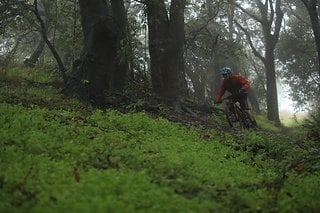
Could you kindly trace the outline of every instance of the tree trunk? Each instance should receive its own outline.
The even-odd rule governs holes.
[[[167,13],[164,1],[154,0],[150,0],[146,2],[148,19],[149,33],[149,48],[151,60],[151,76],[153,89],[154,93],[165,99],[176,101],[181,96],[181,85],[183,85],[184,78],[181,74],[184,69],[184,60],[183,56],[184,40],[184,14],[185,0],[172,0],[170,8],[170,21]]]
[[[276,80],[275,70],[274,53],[274,48],[268,48],[267,44],[266,51],[265,62],[267,85],[267,113],[267,118],[272,121],[274,121],[278,123],[280,123],[278,105],[278,98]]]
[[[278,95],[276,82],[277,82],[275,71],[275,62],[274,51],[279,38],[279,35],[283,16],[283,12],[280,8],[281,0],[276,0],[276,19],[274,22],[275,28],[272,34],[272,25],[274,17],[270,17],[268,20],[268,14],[267,10],[268,6],[267,4],[263,6],[259,5],[262,19],[262,25],[265,43],[265,58],[264,62],[266,70],[267,95],[267,118],[270,120],[280,124],[279,112],[278,101]],[[272,5],[269,7],[273,7]]]
[[[115,25],[108,11],[106,1],[104,0],[93,0],[89,1],[85,0],[79,0],[81,19],[81,21],[84,37],[83,47],[80,58],[74,62],[72,77],[69,81],[67,86],[66,93],[75,95],[84,100],[89,101],[97,105],[105,105],[105,97],[104,93],[110,89],[110,80],[114,71],[116,70],[117,64],[117,43],[118,35],[116,30],[118,29]]]
[[[117,61],[115,69],[112,74],[112,80],[110,86],[110,91],[118,93],[122,93],[126,84],[128,71],[129,67],[128,68],[128,63],[131,51],[130,49],[128,33],[129,29],[128,28],[128,22],[125,8],[123,0],[111,0],[112,10],[115,24],[118,30],[117,43],[116,43],[118,51],[117,54]]]
[[[221,67],[226,66],[223,64],[219,62],[221,62],[223,57],[222,58],[221,53],[224,52],[219,50],[219,48],[218,43],[219,35],[218,33],[212,46],[212,47],[210,59],[210,63],[209,64],[207,73],[209,73],[207,79],[211,79],[206,83],[210,86],[210,90],[208,95],[210,99],[210,100],[214,100],[214,92],[218,90],[221,83],[221,76],[220,71]],[[217,16],[217,12],[216,14],[214,4],[214,0],[206,0],[206,1],[208,20],[210,20]]]
[[[312,28],[314,35],[316,46],[318,59],[318,63],[317,65],[319,76],[320,74],[320,27],[318,14],[317,7],[317,0],[301,0],[304,4],[308,11],[310,18]]]
[[[162,75],[163,65],[163,57],[165,53],[166,46],[167,40],[166,36],[167,34],[167,28],[169,24],[168,18],[166,14],[167,12],[165,6],[164,1],[154,0],[150,0],[146,2],[147,16],[148,17],[149,41],[150,64],[151,70],[151,77],[153,92],[157,95],[164,96],[163,92],[164,88],[164,80]]]
[[[164,86],[165,84],[164,91],[165,96],[171,99],[177,99],[182,93],[181,82],[183,82],[186,77],[179,74],[184,73],[184,59],[183,54],[185,37],[184,26],[184,14],[185,0],[172,0],[170,10],[169,39],[167,53],[164,57],[164,61],[165,69],[163,70]]]
[[[27,67],[33,67],[31,68],[35,67],[36,64],[43,51],[45,46],[45,42],[40,34],[37,44],[37,46],[29,58],[26,58],[24,61],[24,65]]]

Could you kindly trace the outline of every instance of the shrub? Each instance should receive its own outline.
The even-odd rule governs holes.
[[[304,127],[307,129],[308,133],[308,138],[316,141],[320,141],[320,107],[317,107],[314,111],[310,112],[308,117],[305,121],[304,123]]]

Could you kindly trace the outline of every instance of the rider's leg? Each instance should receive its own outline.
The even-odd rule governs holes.
[[[241,99],[239,103],[240,103],[241,108],[244,110],[247,115],[247,116],[251,122],[253,126],[253,127],[257,127],[257,124],[255,119],[251,110],[247,99],[247,95],[244,95]]]
[[[247,110],[243,110],[245,111],[247,115],[254,127],[257,127],[257,124],[255,119],[250,109],[245,109]]]

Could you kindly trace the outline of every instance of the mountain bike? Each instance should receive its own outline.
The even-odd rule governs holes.
[[[240,103],[234,100],[235,95],[231,95],[224,98],[219,102],[218,103],[226,102],[226,105],[224,111],[227,121],[229,125],[232,129],[243,131],[246,129],[247,129],[251,128],[255,126],[254,124],[249,118],[247,114],[244,110],[241,109],[240,104]]]

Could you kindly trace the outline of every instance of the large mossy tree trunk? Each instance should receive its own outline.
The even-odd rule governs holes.
[[[117,45],[117,61],[115,69],[113,72],[111,81],[110,86],[111,91],[115,93],[122,93],[127,82],[127,78],[129,67],[129,63],[131,51],[129,42],[129,29],[127,16],[126,11],[123,0],[111,0],[111,4],[113,17],[116,26],[118,30],[117,41],[116,45]]]
[[[178,100],[182,92],[181,86],[185,80],[181,73],[183,73],[184,67],[184,59],[183,55],[184,41],[184,16],[185,0],[172,0],[170,7],[169,18],[165,3],[163,0],[146,0],[149,32],[149,49],[151,61],[151,76],[153,92],[160,97],[171,102]]]
[[[117,84],[117,90],[122,91],[127,68],[120,61],[122,60],[118,57],[119,45],[122,34],[122,28],[123,24],[119,22],[116,18],[113,18],[105,0],[79,0],[82,27],[84,36],[83,48],[79,59],[74,62],[72,76],[69,81],[65,93],[75,95],[84,100],[89,101],[97,105],[105,105],[105,93],[110,91],[111,87]],[[118,1],[116,5],[111,5],[118,9],[123,1]],[[114,12],[114,16],[120,15]],[[123,12],[120,16],[124,16]]]

